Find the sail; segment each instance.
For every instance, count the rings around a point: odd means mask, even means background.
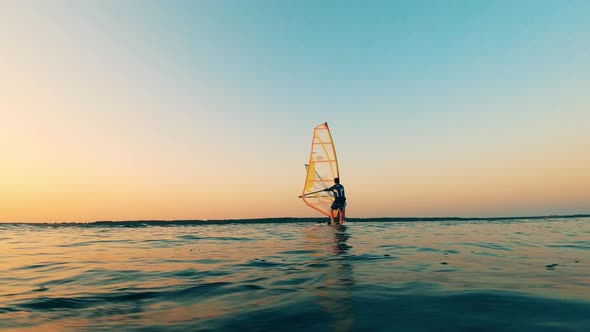
[[[307,205],[327,216],[330,216],[331,210],[331,205],[333,201],[333,196],[331,192],[322,192],[321,190],[328,188],[333,185],[333,179],[339,176],[338,164],[334,145],[327,122],[315,127],[313,137],[310,157],[309,162],[306,166],[307,173],[303,191],[301,197]]]

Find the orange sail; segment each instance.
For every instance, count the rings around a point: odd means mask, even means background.
[[[333,201],[333,196],[331,192],[322,191],[333,185],[334,178],[339,177],[338,165],[335,148],[327,122],[315,127],[313,136],[311,152],[309,162],[306,166],[307,172],[304,188],[301,197],[306,204],[314,209],[327,216],[332,212],[330,207]]]

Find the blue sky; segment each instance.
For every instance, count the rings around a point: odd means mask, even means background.
[[[3,176],[18,184],[13,173],[34,160],[37,166],[20,175],[22,181],[46,182],[46,187],[31,184],[19,198],[28,210],[54,194],[51,188],[66,182],[67,191],[56,196],[65,201],[114,176],[133,198],[134,210],[129,211],[103,187],[94,193],[101,207],[79,202],[80,212],[69,214],[62,208],[31,215],[15,209],[4,219],[115,218],[226,218],[312,215],[296,198],[304,179],[303,166],[308,156],[312,127],[327,120],[333,130],[344,182],[351,197],[351,216],[447,215],[497,215],[587,212],[590,180],[583,170],[590,165],[589,103],[590,69],[590,1],[71,1],[41,2],[7,1],[2,12],[3,61],[0,67],[6,74],[0,84],[7,92],[4,142],[10,152]],[[159,190],[163,193],[147,197],[137,194]],[[202,201],[219,202],[214,209]],[[223,201],[236,208],[223,209]],[[31,196],[29,191],[48,195]]]

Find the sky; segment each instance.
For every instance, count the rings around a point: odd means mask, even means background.
[[[42,222],[159,219],[222,219],[280,217],[321,217],[298,198],[303,188],[314,126],[328,121],[336,145],[341,179],[348,197],[347,217],[461,216],[472,217],[590,213],[590,1],[105,1],[24,1],[0,0],[0,222]]]

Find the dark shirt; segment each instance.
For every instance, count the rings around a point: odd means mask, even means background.
[[[340,184],[336,184],[331,187],[324,190],[325,191],[332,191],[335,199],[346,199],[345,194],[344,187]]]

